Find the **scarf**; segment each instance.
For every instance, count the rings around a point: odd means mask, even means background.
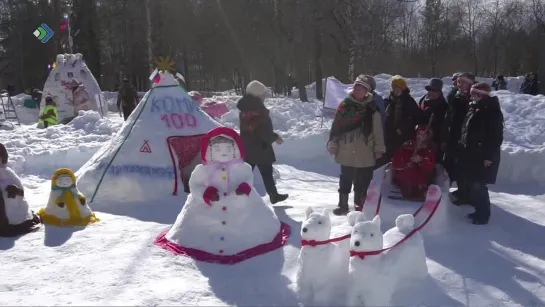
[[[254,110],[248,111],[241,111],[239,116],[240,124],[240,130],[243,131],[248,132],[253,134],[257,128],[261,125],[269,114],[269,110],[265,108],[263,109]]]
[[[335,115],[330,133],[330,140],[334,139],[339,140],[342,138],[345,143],[351,143],[363,135],[365,142],[368,143],[368,138],[371,134],[373,125],[372,120],[373,113],[376,112],[376,107],[372,101],[372,94],[366,97],[364,102],[359,102],[350,96],[345,99],[339,106],[335,114]]]
[[[77,198],[77,195],[71,190],[76,187],[73,183],[71,186],[67,187],[60,187],[56,185],[52,185],[51,189],[54,190],[59,190],[63,192],[62,195],[66,195],[64,194],[69,193],[75,198]]]

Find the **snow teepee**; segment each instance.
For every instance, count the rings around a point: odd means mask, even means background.
[[[60,124],[64,120],[72,118],[78,114],[79,110],[92,110],[97,111],[102,114],[107,111],[107,107],[101,92],[99,85],[91,72],[83,60],[82,54],[61,54],[57,55],[56,62],[45,83],[41,103],[41,108],[45,107],[45,99],[48,95],[52,96],[57,105],[58,113],[58,121]],[[73,102],[72,85],[74,81],[79,83],[85,90],[88,93],[89,99],[77,100],[75,106]]]
[[[201,162],[200,151],[200,140],[210,130],[221,125],[203,111],[188,95],[171,74],[167,72],[159,72],[160,79],[146,94],[119,131],[108,144],[104,145],[76,174],[80,191],[89,198],[89,202],[103,200],[120,203],[158,201],[168,195],[177,194],[183,187],[183,182],[187,182],[194,167]]]

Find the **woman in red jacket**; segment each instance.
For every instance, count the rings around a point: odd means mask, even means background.
[[[409,141],[403,144],[396,152],[392,160],[392,169],[395,171],[393,180],[395,184],[399,186],[402,193],[403,197],[409,199],[424,198],[429,184],[431,184],[435,165],[435,153],[430,144],[432,137],[432,131],[425,126],[418,126],[416,129],[416,137],[414,141]]]

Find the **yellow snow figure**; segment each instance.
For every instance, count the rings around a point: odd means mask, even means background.
[[[100,221],[91,210],[87,204],[84,195],[80,193],[76,186],[76,177],[70,169],[62,168],[55,171],[52,177],[51,182],[52,189],[51,190],[49,200],[46,207],[41,209],[38,213],[42,219],[43,223],[58,226],[85,226],[91,223]]]

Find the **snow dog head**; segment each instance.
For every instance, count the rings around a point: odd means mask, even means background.
[[[301,231],[301,238],[305,240],[324,241],[329,239],[331,230],[331,223],[328,209],[323,209],[322,213],[318,212],[314,212],[312,208],[308,207],[305,212],[306,218],[302,224]]]
[[[51,182],[53,188],[67,188],[72,186],[76,184],[76,179],[74,174],[70,169],[64,168],[63,168],[56,170],[52,177]]]
[[[350,246],[351,250],[358,252],[362,252],[379,250],[383,248],[383,235],[381,231],[381,221],[379,215],[375,216],[372,221],[365,221],[363,213],[357,217],[356,223],[352,231],[350,242]]]
[[[203,164],[218,163],[224,163],[235,160],[242,160],[244,157],[244,148],[240,136],[235,130],[225,127],[218,127],[211,130],[205,135],[201,141],[201,157]]]

